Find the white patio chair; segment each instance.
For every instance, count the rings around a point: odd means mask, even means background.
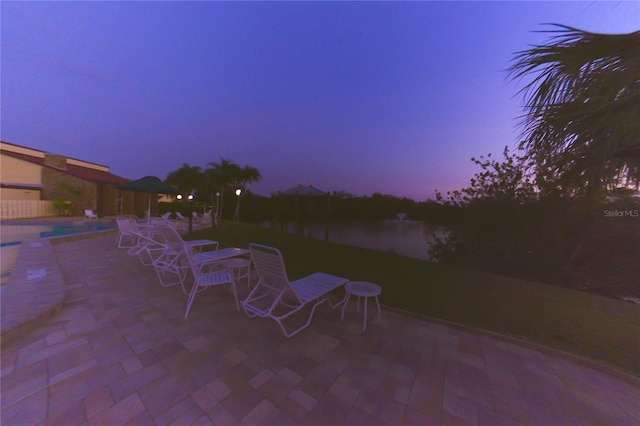
[[[194,282],[189,293],[185,314],[185,318],[187,318],[196,295],[197,294],[211,287],[225,285],[229,285],[236,302],[236,307],[239,312],[240,308],[237,293],[237,288],[235,280],[233,276],[227,269],[206,271],[205,269],[212,265],[206,265],[204,266],[196,261],[194,257],[194,253],[193,249],[185,244],[184,251],[189,266],[194,278]],[[224,266],[224,263],[219,264]]]
[[[319,272],[292,282],[289,281],[281,252],[275,248],[253,243],[250,246],[252,261],[259,280],[242,304],[245,313],[250,317],[270,318],[276,321],[287,338],[291,337],[301,331],[309,325],[317,307],[327,301],[332,309],[344,302],[343,297],[336,305],[332,304],[328,297],[330,293],[347,283],[348,279]],[[284,325],[284,320],[308,306],[312,306],[307,321],[303,325],[292,331],[287,331]]]
[[[177,216],[177,220],[173,222],[175,228],[179,233],[184,234],[188,232],[189,230],[189,217],[185,216],[180,212],[175,212],[176,216]]]
[[[85,217],[97,219],[98,218],[97,214],[94,213],[92,209],[85,209],[85,213],[84,215]]]
[[[147,243],[144,249],[149,252],[147,257],[152,259],[151,264],[156,272],[161,286],[166,287],[177,285],[181,285],[183,291],[186,295],[190,294],[190,290],[185,285],[185,280],[188,273],[189,267],[184,249],[185,245],[190,251],[197,251],[206,245],[216,251],[218,247],[218,241],[206,240],[184,241],[173,227],[166,225],[160,225],[149,228],[149,235],[138,234],[140,240]]]
[[[130,248],[135,246],[138,241],[138,237],[131,233],[131,231],[138,232],[137,222],[133,220],[129,217],[124,216],[116,217],[116,222],[118,226],[119,231],[116,240],[116,244],[118,248]]]
[[[149,227],[145,227],[143,228],[139,228],[135,231],[131,231],[129,232],[137,238],[137,243],[127,251],[128,255],[137,256],[144,266],[151,266],[154,262],[166,249],[166,245],[158,241],[153,238],[153,228]]]

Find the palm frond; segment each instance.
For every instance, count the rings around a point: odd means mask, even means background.
[[[564,164],[565,172],[592,185],[599,184],[607,161],[618,153],[636,146],[640,140],[640,47],[640,31],[627,34],[598,34],[563,25],[554,25],[555,29],[544,31],[553,34],[548,43],[516,53],[508,75],[513,79],[532,78],[519,92],[524,98],[524,113],[519,124],[522,141],[520,148],[538,155],[562,158],[562,154],[570,151],[576,155],[567,168]]]

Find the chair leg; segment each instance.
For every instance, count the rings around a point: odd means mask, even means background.
[[[235,280],[234,280],[231,285],[232,287],[232,291],[235,298],[237,310],[240,311],[240,307],[237,293],[237,289]]]
[[[367,315],[367,309],[368,301],[368,297],[364,297],[364,314],[363,327],[363,331],[366,331]]]
[[[197,283],[194,283],[190,295],[189,294],[185,315],[185,319],[187,318],[192,304],[194,300],[195,296],[197,292],[197,287],[198,287]]]
[[[375,298],[378,310],[378,320],[381,320],[381,313],[379,301],[377,296],[375,296]]]
[[[341,320],[345,319],[344,318],[344,313],[350,297],[350,293],[347,292],[345,296],[345,301],[344,299],[341,315]]]

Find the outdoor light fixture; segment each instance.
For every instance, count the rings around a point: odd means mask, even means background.
[[[176,197],[177,200],[182,200],[183,196],[180,194],[179,193]]]
[[[236,209],[234,215],[234,221],[239,222],[239,218],[240,200],[240,196],[242,192],[242,190],[241,188],[237,188],[235,192],[238,198],[237,199]]]
[[[221,213],[219,209],[219,203],[220,203],[219,199],[221,194],[219,193],[221,192],[216,192],[216,202],[215,221],[215,226],[218,227],[219,225],[220,215]]]
[[[193,200],[194,198],[193,194],[189,194],[187,198],[188,198],[189,201]]]

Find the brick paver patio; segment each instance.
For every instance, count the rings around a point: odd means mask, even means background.
[[[210,289],[197,297],[188,319],[183,319],[186,300],[179,287],[161,288],[153,271],[114,246],[114,235],[55,245],[54,250],[68,292],[62,309],[42,325],[2,344],[1,421],[3,425],[147,424],[374,425],[380,424],[563,425],[575,424],[640,425],[640,388],[632,381],[548,353],[385,309],[381,321],[371,318],[365,334],[353,303],[341,322],[339,310],[319,309],[310,327],[292,339],[285,339],[272,321],[249,318],[236,310],[232,295],[223,288]],[[240,296],[246,295],[246,286],[239,286]]]

